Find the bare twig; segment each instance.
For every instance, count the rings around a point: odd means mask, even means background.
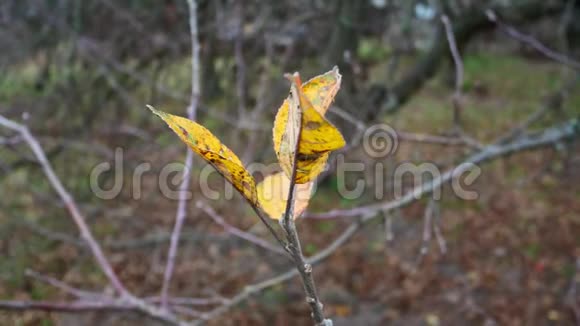
[[[422,143],[455,146],[468,146],[475,149],[481,149],[482,147],[479,143],[475,143],[466,137],[455,137],[443,136],[409,132],[397,130],[397,140],[404,141]],[[330,112],[356,127],[358,131],[363,131],[369,127],[366,124],[338,106],[334,105],[331,108]],[[350,143],[352,144],[356,144],[356,140]]]
[[[501,156],[505,156],[514,153],[541,147],[552,146],[557,143],[577,137],[578,131],[578,122],[576,118],[570,121],[561,125],[546,129],[542,133],[535,137],[525,137],[511,143],[502,145],[490,145],[470,156],[461,164],[445,173],[439,177],[416,188],[402,197],[394,201],[372,204],[349,209],[337,210],[333,210],[322,213],[307,213],[302,216],[306,218],[327,219],[342,217],[354,217],[376,213],[383,210],[390,210],[402,207],[407,205],[438,188],[450,181],[456,176],[460,175],[465,172],[474,164],[479,164]]]
[[[35,310],[55,312],[66,312],[75,313],[95,311],[132,311],[155,318],[169,325],[188,326],[192,324],[177,319],[174,315],[165,312],[155,307],[151,306],[136,298],[123,298],[119,299],[104,299],[100,301],[94,300],[87,301],[83,300],[68,302],[29,301],[16,300],[10,301],[0,301],[0,310],[24,311],[31,310]]]
[[[445,33],[453,60],[455,68],[455,83],[454,92],[452,97],[453,113],[453,133],[465,144],[478,149],[485,147],[472,137],[466,134],[462,127],[461,114],[463,110],[462,101],[463,96],[462,94],[462,90],[464,78],[464,73],[463,62],[457,45],[453,27],[447,15],[442,15],[441,20],[445,29]]]
[[[357,118],[347,111],[335,105],[334,105],[330,107],[330,112],[336,115],[345,121],[350,123],[358,129],[363,130],[367,128],[367,125],[361,120]]]
[[[64,312],[75,312],[98,311],[123,311],[134,310],[135,308],[128,305],[110,301],[83,301],[67,302],[33,301],[18,301],[0,301],[0,310],[14,310],[18,311],[33,310]]]
[[[216,211],[209,206],[200,201],[197,202],[197,207],[201,209],[211,217],[215,222],[221,226],[229,233],[235,236],[245,240],[270,251],[281,254],[285,254],[285,251],[279,247],[275,246],[268,242],[250,233],[241,230],[233,226],[225,221],[223,217],[219,215]]]
[[[158,320],[174,325],[187,325],[187,323],[178,319],[175,315],[151,305],[140,299],[133,296],[124,286],[118,278],[109,262],[106,258],[99,244],[95,239],[77,205],[73,198],[64,187],[62,183],[54,171],[42,148],[36,139],[25,126],[8,119],[0,115],[0,125],[18,132],[29,146],[36,157],[51,185],[60,197],[80,232],[81,237],[91,251],[99,267],[103,271],[109,282],[120,296],[118,299],[102,299],[106,301],[97,301],[92,298],[91,302],[79,301],[63,303],[19,301],[0,301],[0,309],[23,310],[69,311],[73,312],[93,310],[129,310],[136,311]],[[64,289],[64,283],[58,284],[52,280],[49,282]],[[48,277],[43,280],[49,281]]]
[[[442,15],[441,20],[444,26],[449,47],[454,62],[455,68],[455,88],[454,93],[452,98],[453,108],[453,125],[456,130],[461,130],[461,113],[462,107],[461,103],[462,97],[462,88],[464,75],[463,64],[455,39],[453,32],[453,28],[449,19],[446,15]]]
[[[104,297],[101,293],[87,291],[78,289],[64,282],[48,276],[39,273],[29,269],[25,270],[25,275],[52,286],[59,289],[64,292],[72,295],[80,299],[95,299],[98,301]]]
[[[106,276],[111,284],[118,293],[123,296],[131,296],[116,275],[98,243],[93,236],[82,215],[76,203],[73,198],[64,187],[61,181],[55,173],[42,148],[36,139],[32,135],[26,126],[19,124],[0,115],[0,125],[13,130],[19,132],[31,149],[36,157],[51,185],[58,194],[73,219],[79,230],[83,239],[88,245],[99,266]]]
[[[424,219],[422,243],[418,257],[415,265],[418,266],[422,263],[424,257],[429,253],[432,237],[434,236],[440,250],[441,254],[445,254],[447,251],[446,242],[442,234],[440,227],[441,219],[439,202],[433,198],[430,199],[425,210]]]
[[[189,187],[191,171],[193,163],[193,152],[188,148],[182,182],[180,186],[179,199],[174,228],[172,233],[168,256],[161,293],[161,306],[166,309],[169,288],[174,268],[178,247],[180,234],[186,217],[187,196],[189,193]],[[199,47],[197,17],[197,4],[196,0],[188,0],[190,24],[191,44],[191,67],[192,71],[191,76],[191,101],[187,111],[188,118],[195,121],[200,95],[199,56]]]
[[[404,141],[421,143],[434,144],[444,145],[449,146],[466,146],[477,149],[481,149],[481,145],[475,144],[471,141],[463,137],[452,137],[426,134],[412,133],[401,131],[397,131],[397,135],[398,139]]]
[[[503,31],[511,37],[530,46],[547,57],[558,62],[568,66],[576,70],[580,70],[580,63],[567,56],[549,48],[543,44],[535,38],[529,35],[524,34],[513,27],[501,21],[493,10],[489,9],[485,13],[488,19],[496,24]]]
[[[432,224],[433,226],[433,214],[434,216],[436,202],[432,197],[429,201],[425,210],[423,221],[423,226],[422,243],[419,254],[416,261],[415,265],[420,266],[424,258],[428,253],[432,236],[433,229]]]
[[[391,245],[393,243],[394,239],[394,234],[392,224],[393,217],[391,212],[389,211],[384,211],[383,214],[384,218],[385,230],[385,239],[387,243],[387,244]]]
[[[447,245],[441,229],[442,218],[441,213],[441,208],[439,204],[440,203],[436,203],[435,212],[434,211],[433,232],[434,234],[440,250],[441,255],[445,255],[447,252]]]
[[[171,297],[167,300],[170,305],[189,306],[202,306],[220,304],[226,304],[230,301],[220,297],[200,298],[178,297]],[[151,297],[145,299],[146,302],[157,303],[161,302],[161,297]]]

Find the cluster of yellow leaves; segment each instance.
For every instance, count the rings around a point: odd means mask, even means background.
[[[272,218],[280,219],[285,211],[294,161],[296,157],[295,191],[293,217],[299,216],[307,207],[313,187],[313,181],[325,167],[330,152],[345,146],[345,141],[337,128],[327,121],[324,117],[340,86],[341,76],[336,68],[322,75],[313,78],[302,85],[298,73],[290,77],[291,85],[290,94],[279,109],[274,123],[273,134],[274,148],[283,171],[267,177],[257,186],[255,180],[243,165],[239,158],[206,128],[188,119],[173,115],[157,110],[150,106],[151,111],[163,119],[176,134],[194,151],[205,159],[253,205],[262,209]]]
[[[300,184],[312,181],[322,171],[326,164],[330,152],[344,146],[345,142],[339,130],[325,119],[324,116],[336,94],[340,86],[341,77],[336,67],[331,72],[315,77],[301,86],[300,77],[296,74],[291,77],[292,85],[290,95],[284,102],[279,110],[274,123],[273,133],[274,149],[283,170],[289,177],[291,173],[295,147],[293,142],[288,142],[285,132],[285,127],[289,120],[296,119],[296,115],[301,112],[302,127],[300,136],[296,167],[296,183]]]

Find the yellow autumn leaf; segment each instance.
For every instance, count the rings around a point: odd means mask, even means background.
[[[284,172],[279,172],[268,176],[261,182],[257,185],[257,194],[260,205],[265,212],[273,219],[278,220],[282,218],[286,208],[286,200],[287,200],[290,181]],[[294,219],[301,215],[303,211],[307,208],[311,195],[313,186],[313,182],[310,182],[302,184],[297,184],[295,190],[294,198],[293,217]]]
[[[340,74],[337,65],[333,69],[324,74],[314,77],[302,85],[302,90],[305,96],[319,113],[324,116],[332,103],[340,87],[342,77]]]
[[[274,150],[283,169],[290,177],[292,166],[293,151],[289,150],[290,145],[285,137],[289,115],[293,115],[293,107],[297,102],[301,110],[302,128],[300,136],[299,147],[297,159],[296,183],[301,184],[313,180],[324,168],[330,152],[344,146],[345,142],[339,130],[323,117],[333,100],[340,86],[341,77],[336,68],[322,75],[315,77],[302,86],[298,74],[294,75],[292,81],[292,89],[297,89],[296,93],[292,91],[279,109],[274,124],[273,132]]]
[[[165,121],[170,128],[179,136],[179,138],[211,165],[229,182],[252,204],[256,206],[258,205],[255,180],[250,173],[246,170],[241,161],[237,156],[206,128],[191,120],[178,116],[173,115],[157,110],[150,106],[147,106],[151,111]]]
[[[345,145],[345,141],[341,133],[333,124],[328,121],[317,111],[301,89],[301,83],[299,75],[296,73],[293,77],[292,81],[298,97],[300,106],[302,113],[302,126],[299,143],[299,152],[302,156],[315,155],[329,151],[337,150]]]
[[[299,156],[297,162],[296,161],[297,166],[296,183],[300,184],[305,182],[309,182],[315,179],[319,174],[323,172],[327,162],[330,155],[330,151],[328,151],[319,155]],[[286,168],[290,171],[291,165]]]

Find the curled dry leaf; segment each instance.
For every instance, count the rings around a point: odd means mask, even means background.
[[[287,100],[288,104],[288,108],[286,118],[286,122],[283,127],[283,131],[279,150],[277,153],[279,156],[279,161],[286,169],[286,171],[291,173],[294,160],[296,156],[296,151],[300,136],[302,127],[302,108],[299,101],[299,90],[296,83],[292,83],[291,86],[290,94]],[[293,76],[286,75],[287,78],[291,80],[299,80],[299,76],[296,72]]]

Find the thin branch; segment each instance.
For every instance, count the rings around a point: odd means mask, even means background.
[[[220,304],[225,304],[229,302],[229,300],[220,297],[200,298],[178,297],[171,297],[167,300],[170,305],[189,306],[202,306]],[[151,297],[145,299],[146,302],[155,303],[161,303],[161,297]]]
[[[218,224],[223,227],[225,231],[235,236],[245,240],[270,251],[281,254],[285,254],[285,251],[279,247],[275,246],[268,242],[250,233],[241,230],[237,228],[226,222],[224,218],[217,213],[214,209],[200,201],[197,202],[197,207],[203,210],[209,216]]]
[[[405,206],[440,187],[444,184],[452,180],[455,176],[460,175],[468,170],[471,165],[483,163],[492,159],[514,153],[546,146],[552,146],[560,142],[578,137],[578,120],[574,119],[559,126],[546,129],[539,135],[535,137],[525,137],[511,143],[502,145],[491,145],[487,146],[482,150],[470,156],[460,165],[448,171],[434,180],[414,189],[398,199],[393,201],[372,204],[349,209],[337,210],[333,210],[322,213],[307,213],[302,216],[306,218],[329,219],[341,217],[355,217],[379,212],[383,210],[391,210]]]
[[[392,212],[386,211],[384,212],[383,212],[385,231],[385,240],[387,244],[392,245],[394,241],[394,234],[392,225],[393,217],[391,213]]]
[[[50,183],[53,188],[58,194],[78,228],[83,239],[88,245],[97,263],[106,276],[113,287],[122,296],[131,296],[125,288],[113,270],[110,264],[106,258],[99,244],[95,239],[85,221],[85,220],[72,196],[67,191],[58,177],[55,173],[42,148],[36,139],[32,135],[26,126],[19,124],[0,115],[0,125],[16,131],[20,133],[33,152],[42,168]]]
[[[362,130],[367,129],[367,125],[364,122],[357,118],[347,111],[335,105],[334,105],[330,107],[330,112],[336,115],[345,121],[350,123],[354,126],[359,130]]]
[[[172,276],[175,264],[180,236],[186,216],[187,197],[189,190],[190,179],[193,162],[193,151],[188,148],[182,182],[180,186],[179,199],[174,228],[172,233],[170,245],[168,252],[168,258],[163,280],[161,295],[161,308],[167,308],[167,300]],[[197,4],[196,0],[188,0],[190,24],[191,44],[191,67],[192,71],[191,76],[191,101],[187,111],[188,118],[195,121],[200,95],[199,47],[197,17]]]
[[[436,205],[435,201],[432,197],[429,201],[425,210],[423,221],[423,228],[422,243],[419,254],[416,261],[415,266],[420,266],[422,262],[424,257],[428,254],[433,230],[432,223],[433,225],[433,217],[435,209],[435,205]]]
[[[476,144],[471,140],[464,137],[453,137],[434,135],[401,131],[397,130],[396,134],[399,141],[404,141],[422,143],[455,146],[468,146],[478,150],[482,148],[481,144]],[[358,131],[363,131],[368,128],[367,124],[355,117],[346,111],[335,105],[330,108],[330,112],[356,127]],[[355,141],[350,143],[356,143]]]
[[[48,276],[39,273],[29,269],[25,270],[25,275],[32,278],[52,286],[59,289],[64,292],[72,295],[80,299],[102,299],[104,296],[100,293],[87,291],[78,289],[64,282]]]
[[[421,143],[431,144],[435,144],[451,146],[466,146],[477,149],[481,149],[481,145],[475,144],[471,141],[463,137],[451,137],[435,135],[415,133],[406,132],[402,131],[397,131],[398,140]]]
[[[462,88],[464,80],[464,73],[463,62],[457,45],[453,27],[447,15],[442,15],[441,20],[443,24],[450,51],[452,56],[455,68],[455,83],[454,92],[452,97],[453,113],[453,133],[465,144],[478,149],[485,147],[472,137],[465,133],[462,127],[461,114],[463,110],[462,101],[463,96],[462,93]]]
[[[433,218],[435,207],[435,201],[432,197],[429,201],[425,211],[424,218],[424,225],[423,236],[422,238],[423,242],[421,250],[421,254],[425,255],[428,251],[429,247],[429,243],[432,237],[432,228]]]
[[[461,90],[463,83],[464,79],[464,75],[463,62],[457,46],[454,34],[452,25],[447,15],[442,15],[441,20],[445,28],[447,41],[448,41],[450,52],[451,52],[455,67],[455,96],[460,97],[461,95]]]
[[[433,227],[433,232],[437,241],[440,251],[441,254],[444,255],[447,253],[447,245],[441,229],[442,218],[441,213],[441,209],[440,204],[436,203],[434,220]]]
[[[86,301],[64,302],[34,301],[19,301],[15,300],[13,301],[0,301],[0,310],[10,310],[19,311],[36,310],[62,312],[77,312],[100,311],[121,311],[134,310],[135,308],[128,305],[118,303],[109,301],[100,302],[98,301]]]
[[[453,120],[454,128],[460,131],[461,125],[461,113],[462,107],[461,103],[462,97],[462,88],[464,76],[463,63],[456,43],[452,25],[447,15],[442,15],[441,20],[444,26],[449,47],[453,60],[455,67],[455,90],[452,98],[453,108]]]
[[[113,301],[99,302],[87,302],[81,301],[66,303],[33,302],[17,301],[0,301],[0,309],[24,310],[31,309],[53,311],[76,311],[99,310],[134,310],[155,319],[174,325],[188,325],[188,323],[180,320],[174,315],[165,310],[152,306],[128,292],[116,275],[98,243],[92,234],[85,220],[72,196],[67,191],[53,169],[37,139],[31,134],[27,127],[6,118],[0,115],[0,125],[20,133],[33,152],[53,188],[58,194],[78,228],[82,238],[91,251],[99,267],[103,272],[115,290],[121,297]]]
[[[170,325],[183,326],[190,326],[190,323],[177,319],[174,315],[166,313],[158,308],[148,305],[139,299],[126,297],[116,300],[111,299],[85,301],[82,300],[69,302],[30,301],[13,300],[11,301],[0,301],[0,310],[23,311],[36,310],[52,312],[64,312],[75,313],[99,311],[133,311],[156,319]]]
[[[493,10],[490,9],[485,11],[486,17],[508,35],[513,38],[530,46],[547,57],[560,63],[568,66],[576,70],[580,70],[580,62],[576,61],[569,57],[563,54],[549,48],[530,35],[525,34],[519,31],[515,28],[501,21]]]

